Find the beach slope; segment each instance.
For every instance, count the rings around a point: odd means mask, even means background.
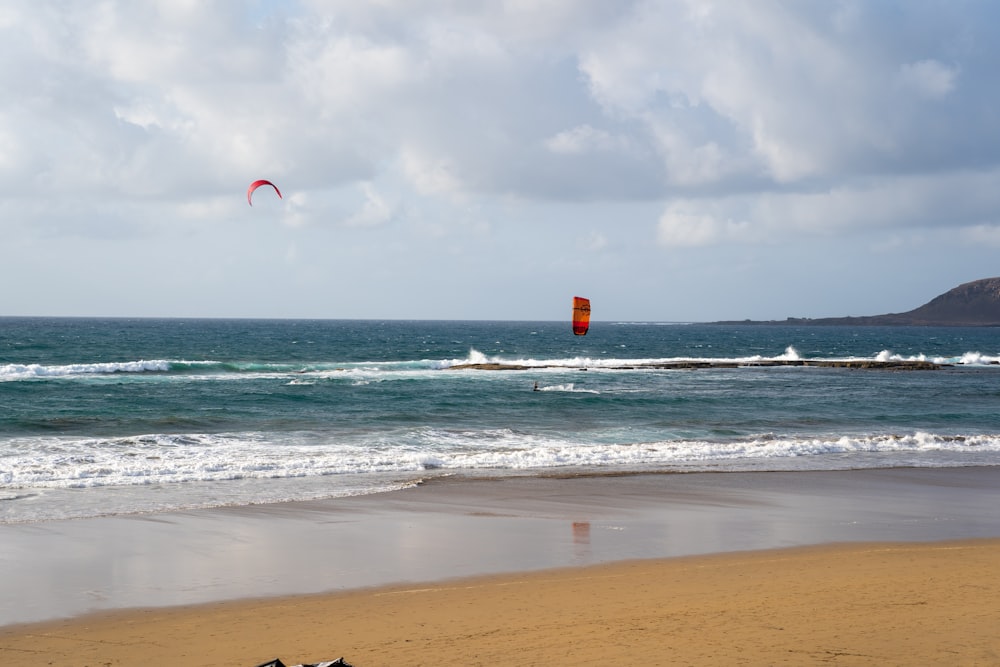
[[[706,665],[710,664],[963,665],[1000,665],[1000,539],[941,543],[835,545],[620,563],[326,595],[235,602],[193,607],[116,612],[81,619],[5,629],[0,634],[0,658],[25,667],[59,664],[86,666],[169,664],[194,667],[255,665],[278,656],[287,664],[343,658],[356,667],[422,665]]]
[[[276,657],[291,665],[343,658],[356,667],[383,665],[681,665],[685,664],[1000,665],[1000,467],[773,473],[669,474],[508,478],[500,480],[444,480],[392,493],[319,501],[0,526],[0,626],[0,661],[22,666],[67,664],[96,667],[143,664],[255,666]]]

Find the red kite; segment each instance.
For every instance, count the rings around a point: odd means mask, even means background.
[[[280,198],[283,198],[277,187],[272,182],[262,179],[261,180],[257,180],[250,184],[247,191],[247,196],[248,202],[252,207],[252,193],[258,188],[264,185],[268,185],[272,187]]]
[[[588,332],[591,311],[589,299],[581,297],[573,297],[572,327],[574,335],[584,335]]]

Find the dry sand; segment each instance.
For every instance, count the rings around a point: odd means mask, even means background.
[[[941,543],[839,545],[630,562],[456,581],[427,586],[390,587],[328,595],[223,603],[206,606],[119,612],[0,631],[0,656],[5,664],[103,667],[120,665],[253,666],[279,656],[287,665],[343,658],[356,667],[423,665],[998,665],[1000,659],[1000,539]]]

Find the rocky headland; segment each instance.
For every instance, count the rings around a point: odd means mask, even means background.
[[[843,326],[1000,326],[1000,276],[969,282],[956,287],[915,309],[906,312],[877,315],[821,318],[800,318],[790,317],[784,320],[753,321],[749,320],[712,322],[712,324],[764,324]]]

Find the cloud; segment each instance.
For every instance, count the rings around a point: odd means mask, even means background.
[[[617,137],[604,130],[596,129],[587,124],[583,124],[568,130],[560,132],[544,141],[546,148],[555,153],[567,155],[579,155],[585,153],[615,151],[623,150],[628,148],[628,140],[622,137]]]
[[[348,218],[345,222],[346,226],[359,227],[370,227],[384,224],[391,219],[392,211],[390,207],[369,182],[361,185],[365,200],[362,208]]]
[[[524,251],[562,267],[581,247],[644,271],[661,271],[659,259],[682,247],[707,270],[729,271],[739,250],[794,254],[818,240],[867,248],[913,247],[930,238],[967,250],[990,242],[999,219],[1000,134],[999,9],[987,3],[713,1],[506,0],[502,2],[300,0],[294,3],[158,1],[68,4],[54,0],[8,0],[0,11],[0,230],[13,242],[70,252],[81,239],[106,262],[118,255],[171,251],[214,280],[226,281],[213,252],[252,225],[256,236],[233,261],[249,276],[274,249],[295,246],[305,273],[327,276],[321,247],[352,248],[336,267],[396,249],[399,272],[444,271],[413,259],[443,250],[482,270],[459,280],[469,291],[483,274],[502,282],[514,264],[501,259]],[[271,178],[286,194],[285,202],[248,212],[242,193],[255,178]]]
[[[954,90],[958,71],[934,60],[923,60],[918,62],[905,64],[901,66],[899,74],[899,81],[902,86],[911,90],[924,97],[932,99],[939,99],[946,96]]]
[[[584,250],[591,252],[595,252],[603,250],[609,246],[609,241],[606,235],[597,231],[592,231],[579,239],[579,246]]]
[[[969,244],[984,245],[995,248],[1000,246],[1000,222],[993,224],[984,224],[967,227],[960,230],[961,237]]]
[[[751,239],[751,228],[747,222],[717,216],[709,212],[692,210],[681,204],[674,204],[659,219],[657,239],[661,245],[675,248],[692,247],[743,242]]]
[[[75,187],[58,172],[63,159],[91,164],[87,186],[165,194],[183,186],[221,191],[233,170],[263,171],[319,189],[373,181],[387,165],[402,164],[415,190],[423,195],[486,194],[558,199],[581,194],[610,199],[687,196],[710,191],[725,196],[753,187],[794,185],[901,169],[938,169],[975,133],[996,135],[987,96],[970,100],[983,110],[968,127],[938,126],[932,138],[923,131],[930,119],[913,111],[903,89],[925,99],[943,100],[959,93],[959,72],[980,72],[996,47],[981,40],[976,19],[929,6],[912,9],[910,22],[891,24],[891,13],[864,4],[792,5],[777,2],[733,3],[506,3],[478,8],[428,0],[422,3],[305,2],[261,15],[230,3],[108,3],[63,12],[57,21],[19,5],[7,12],[5,35],[38,76],[27,79],[8,66],[2,73],[14,98],[35,103],[7,101],[2,118],[39,139],[32,170],[48,174],[50,187]],[[919,26],[937,22],[942,33],[937,43],[928,41]],[[64,108],[74,109],[75,121],[51,135]],[[8,156],[25,152],[2,129]],[[56,82],[41,91],[38,80]],[[891,27],[894,39],[880,38]]]
[[[886,236],[935,228],[961,231],[962,239],[991,238],[987,231],[1000,220],[1000,190],[990,186],[1000,180],[1000,168],[977,172],[966,172],[942,175],[903,175],[808,192],[774,190],[721,198],[680,200],[667,205],[658,222],[658,240],[665,246],[705,246],[737,243],[750,245],[782,243],[791,238],[869,237],[881,233],[871,245],[885,245]]]
[[[928,6],[907,6],[905,23],[883,6],[850,4],[792,5],[774,2],[735,3],[660,3],[646,5],[611,27],[582,55],[581,66],[593,94],[608,114],[642,120],[669,167],[672,185],[695,186],[714,183],[731,191],[762,179],[781,185],[902,169],[939,168],[930,158],[950,160],[949,151],[965,151],[968,128],[944,127],[938,136],[928,137],[925,130],[932,118],[913,114],[911,98],[897,94],[901,85],[926,97],[941,98],[955,91],[958,67],[943,66],[937,53],[964,58],[976,68],[985,67],[993,47],[971,15]],[[709,146],[726,168],[699,168],[694,179],[681,166]],[[918,26],[937,23],[937,43],[927,39]],[[975,120],[996,129],[986,113]],[[932,156],[926,149],[929,140],[938,142]],[[971,50],[958,45],[976,39]],[[887,31],[894,32],[891,40],[880,37]]]
[[[457,193],[463,189],[459,175],[460,171],[449,159],[430,155],[423,155],[415,148],[404,148],[400,155],[400,166],[407,179],[417,192],[423,194],[440,194]]]

